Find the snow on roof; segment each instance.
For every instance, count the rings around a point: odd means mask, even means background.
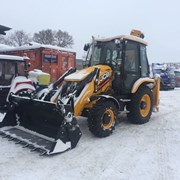
[[[15,61],[13,60],[20,61],[24,61],[25,59],[25,57],[18,56],[8,55],[0,55],[0,60],[3,60],[1,59],[6,60],[12,60]]]
[[[0,44],[0,50],[13,48],[13,47],[3,44]]]
[[[177,72],[180,72],[180,69],[176,69],[173,71]]]
[[[142,39],[138,37],[131,35],[120,35],[118,36],[117,36],[109,38],[95,39],[96,41],[103,42],[111,41],[117,39],[123,40],[124,39],[134,41],[141,43],[145,45],[147,45],[149,44]]]
[[[38,43],[32,42],[28,44],[23,46],[10,48],[4,48],[0,50],[0,52],[5,51],[13,51],[28,50],[33,49],[44,48],[56,50],[62,51],[73,52],[71,53],[76,53],[76,51],[72,49],[59,47],[58,46],[48,45],[40,44]]]

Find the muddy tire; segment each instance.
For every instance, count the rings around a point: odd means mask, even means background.
[[[129,121],[135,124],[143,124],[149,121],[150,118],[152,113],[153,99],[152,91],[147,87],[145,86],[141,86],[138,91],[134,94],[133,94],[131,98],[131,102],[128,104],[127,108],[130,112],[127,115]]]
[[[112,133],[115,128],[116,121],[117,117],[117,108],[115,104],[111,101],[103,100],[99,100],[94,106],[90,112],[90,115],[88,119],[88,123],[89,129],[95,136],[100,137],[106,137],[112,134]]]

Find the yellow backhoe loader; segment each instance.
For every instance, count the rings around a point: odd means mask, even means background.
[[[149,66],[146,51],[147,43],[141,38],[145,37],[141,31],[132,30],[131,35],[122,35],[111,38],[97,39],[93,38],[92,43],[86,44],[84,48],[87,52],[86,64],[86,68],[75,72],[65,77],[62,85],[52,97],[48,101],[25,97],[20,97],[12,94],[10,97],[11,107],[4,118],[0,125],[0,131],[3,135],[36,150],[40,150],[44,154],[50,155],[56,153],[63,152],[76,146],[81,136],[81,132],[76,117],[84,115],[88,117],[88,123],[89,129],[96,137],[105,137],[110,135],[115,128],[118,112],[127,113],[128,120],[136,124],[142,124],[148,122],[154,109],[158,111],[160,81],[159,76],[150,77]]]

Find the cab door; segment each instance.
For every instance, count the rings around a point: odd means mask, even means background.
[[[140,78],[140,74],[141,74],[139,67],[139,58],[140,60],[139,51],[139,44],[135,42],[130,41],[126,41],[124,45],[124,49],[125,47],[123,62],[124,66],[123,73],[124,87],[123,89],[124,91],[129,93],[130,92],[133,85],[136,80]]]
[[[147,57],[146,50],[146,46],[141,44],[140,47],[140,65],[141,73],[141,77],[148,77],[150,73],[150,71]]]

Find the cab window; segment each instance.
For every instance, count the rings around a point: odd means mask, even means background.
[[[144,45],[140,45],[140,55],[141,69],[141,76],[143,77],[147,77],[149,73],[149,67],[147,57],[146,51],[146,47]]]
[[[125,71],[134,73],[138,72],[138,65],[139,61],[138,56],[138,47],[137,43],[132,42],[128,42],[126,45],[125,54],[124,67]]]
[[[10,85],[11,83],[12,78],[15,76],[15,63],[11,62],[9,62],[1,61],[0,64],[0,81],[1,79],[0,85]]]

